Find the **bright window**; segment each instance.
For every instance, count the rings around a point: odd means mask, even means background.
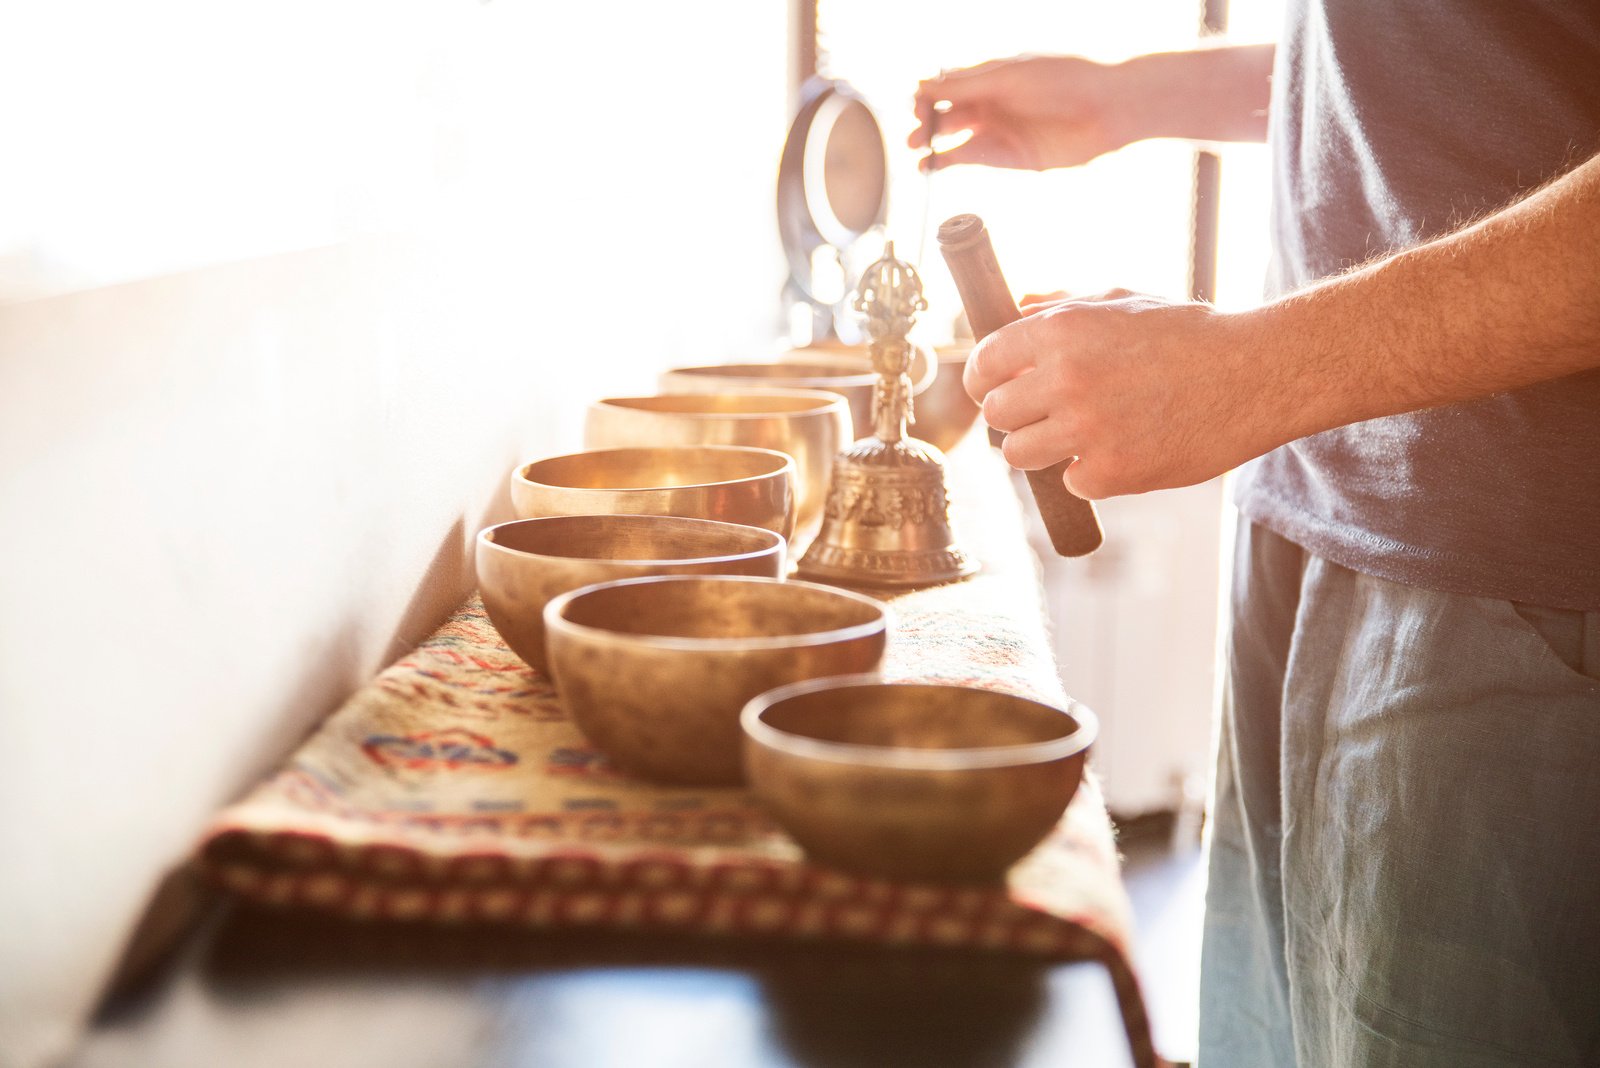
[[[959,307],[951,280],[937,265],[933,237],[922,233],[925,214],[929,231],[950,215],[970,210],[984,217],[1014,291],[1094,293],[1117,286],[1172,298],[1187,296],[1193,150],[1177,142],[1142,142],[1078,168],[1039,174],[961,166],[926,179],[916,171],[916,153],[903,145],[915,122],[910,103],[917,82],[939,71],[1026,52],[1075,53],[1110,62],[1143,52],[1189,47],[1197,40],[1198,10],[1195,0],[1155,0],[1105,5],[988,0],[981,5],[942,0],[859,3],[819,0],[819,65],[823,74],[848,81],[863,93],[876,112],[890,149],[891,191],[889,231],[903,254],[922,255],[935,325],[942,328]],[[1266,259],[1266,155],[1262,146],[1229,146],[1224,152],[1217,304],[1236,308],[1259,300]],[[1229,15],[1235,40],[1270,40],[1282,0],[1235,0]]]

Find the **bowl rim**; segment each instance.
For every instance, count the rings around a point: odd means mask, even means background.
[[[560,594],[547,603],[544,610],[544,622],[547,633],[560,632],[584,637],[603,636],[610,642],[645,648],[692,652],[759,651],[794,649],[841,643],[880,634],[887,636],[893,616],[888,604],[867,595],[822,584],[791,579],[733,575],[657,575],[610,580],[594,583]],[[820,591],[876,609],[877,617],[864,623],[798,634],[745,637],[698,637],[628,633],[578,623],[565,619],[562,613],[569,604],[580,597],[610,588],[638,585],[701,581],[794,587]]]
[[[875,672],[808,679],[780,686],[751,698],[741,711],[740,723],[747,740],[770,750],[807,759],[898,770],[952,771],[1016,767],[1052,762],[1078,754],[1088,748],[1098,734],[1098,717],[1086,706],[1070,698],[1064,707],[1009,692],[935,680],[890,680]],[[829,741],[784,731],[764,721],[761,716],[774,705],[793,697],[826,690],[882,686],[919,687],[967,690],[1027,703],[1067,715],[1076,728],[1060,738],[1017,745],[937,749],[921,749]]]
[[[507,520],[484,528],[478,532],[476,543],[480,550],[486,549],[506,554],[511,557],[541,560],[599,562],[621,566],[646,566],[658,564],[710,564],[759,559],[777,553],[782,560],[788,552],[788,540],[780,534],[767,528],[688,517],[622,513],[614,514],[559,515]],[[670,523],[703,525],[708,527],[759,533],[775,539],[773,544],[747,551],[700,556],[681,556],[634,559],[551,554],[519,549],[496,542],[491,536],[494,532],[508,527],[527,524],[581,521],[592,522],[604,519],[649,526]]]
[[[512,473],[513,482],[545,490],[600,493],[655,493],[723,487],[763,481],[788,472],[792,478],[798,477],[796,463],[790,454],[776,450],[753,446],[707,445],[624,446],[590,449],[544,457],[519,464]],[[608,487],[576,486],[541,481],[528,477],[526,472],[531,468],[543,464],[603,454],[630,453],[657,455],[665,453],[698,453],[707,451],[761,455],[781,461],[771,470],[730,479],[694,482],[671,486],[630,486]]]
[[[979,342],[972,339],[954,339],[949,341],[937,342],[930,346],[939,360],[944,361],[951,361],[968,358]]]
[[[834,373],[812,374],[796,374],[787,377],[790,381],[829,383],[819,388],[824,391],[836,388],[868,388],[874,386],[879,376],[869,366],[865,369],[853,367],[841,361],[832,365],[826,359],[796,360],[781,357],[770,361],[751,360],[717,364],[704,364],[672,367],[662,373],[662,379],[680,375],[726,380],[738,385],[741,378],[753,381],[771,380],[758,374],[738,374],[733,370],[768,367],[805,366],[821,369],[831,369]],[[785,376],[771,376],[776,380]],[[799,389],[812,388],[799,385]]]
[[[835,412],[849,413],[848,398],[841,394],[821,389],[741,388],[737,391],[706,393],[664,393],[603,397],[591,404],[591,410],[641,412],[663,416],[702,419],[723,419],[744,420],[823,415]],[[686,398],[704,397],[727,398],[766,397],[772,396],[810,399],[816,402],[812,407],[795,408],[789,411],[742,412],[738,411],[673,411],[632,405],[625,402],[659,400],[680,401]]]
[[[870,342],[866,341],[856,344],[847,344],[836,341],[786,348],[770,359],[775,363],[797,358],[803,362],[860,366],[865,360],[867,374],[876,380],[878,376],[871,364]],[[919,351],[927,356],[926,367],[921,376],[913,375],[913,396],[919,396],[931,387],[937,376],[940,362],[936,345],[919,338],[908,338],[915,353]]]

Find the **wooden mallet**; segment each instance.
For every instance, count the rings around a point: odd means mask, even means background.
[[[990,333],[1022,317],[997,262],[989,234],[980,216],[962,213],[945,221],[936,232],[941,252],[956,283],[975,340],[981,340]],[[1063,475],[1071,457],[1046,468],[1025,473],[1055,551],[1063,557],[1084,556],[1094,551],[1103,542],[1103,533],[1093,503],[1073,495],[1065,486]]]

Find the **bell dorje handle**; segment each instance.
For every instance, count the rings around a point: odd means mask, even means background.
[[[1022,317],[1000,269],[985,225],[978,215],[961,214],[944,221],[937,233],[940,249],[957,286],[975,340],[981,340],[990,333]],[[1049,467],[1025,473],[1055,551],[1063,557],[1084,556],[1094,551],[1103,542],[1103,533],[1093,503],[1073,495],[1066,487],[1063,478],[1068,459]]]

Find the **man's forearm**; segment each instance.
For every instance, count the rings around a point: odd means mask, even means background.
[[[1275,50],[1273,44],[1227,45],[1139,56],[1118,65],[1113,76],[1125,85],[1120,94],[1131,103],[1124,134],[1128,142],[1151,138],[1172,138],[1219,142],[1258,142],[1266,140],[1270,82]]]
[[[1248,331],[1284,352],[1276,370],[1286,394],[1300,393],[1301,434],[1364,419],[1477,398],[1600,366],[1600,157],[1596,157],[1524,200],[1461,231],[1336,278],[1240,316]]]

